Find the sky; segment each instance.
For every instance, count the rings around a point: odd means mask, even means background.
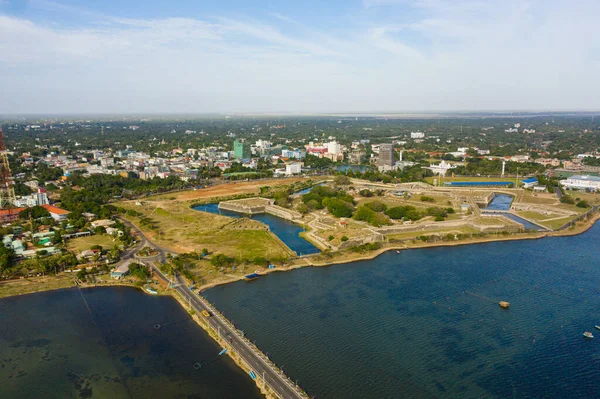
[[[0,114],[51,113],[388,113],[457,111],[600,110],[600,36],[597,31],[600,8],[599,0],[326,0],[281,1],[273,0],[151,0],[139,1],[117,0],[0,0]]]

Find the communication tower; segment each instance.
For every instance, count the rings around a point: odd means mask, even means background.
[[[0,127],[0,209],[9,209],[14,207],[16,200],[13,181],[6,150],[2,129]]]

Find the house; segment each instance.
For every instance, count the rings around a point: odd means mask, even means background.
[[[20,212],[26,209],[25,207],[20,207],[18,208],[0,209],[0,223],[10,223],[15,221],[18,220]]]
[[[52,205],[44,204],[45,205],[40,205],[48,211],[53,219],[57,221],[61,221],[66,220],[67,216],[71,213],[70,212]]]
[[[538,184],[538,180],[534,178],[531,178],[527,179],[521,180],[521,183],[523,183],[523,188],[530,189],[528,188],[532,188]]]
[[[133,259],[129,259],[111,271],[110,276],[114,279],[121,279],[128,275],[129,273],[129,267],[131,263],[135,263]]]
[[[545,192],[547,191],[547,187],[542,185],[537,185],[533,186],[533,191],[536,192]]]

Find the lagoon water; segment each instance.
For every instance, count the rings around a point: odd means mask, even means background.
[[[217,356],[221,349],[190,317],[172,297],[153,297],[129,287],[104,287],[81,290],[90,308],[90,314],[77,288],[0,299],[0,395],[1,399],[55,398],[261,398],[256,385],[228,356]],[[198,371],[193,367],[197,361],[203,364]],[[152,328],[157,323],[164,325],[160,330]]]
[[[600,398],[600,338],[589,340],[581,336],[585,330],[600,334],[593,325],[600,325],[600,223],[590,230],[579,236],[493,243],[387,252],[373,260],[321,268],[307,268],[264,276],[253,282],[242,282],[212,288],[204,294],[251,339],[311,395],[323,398]],[[498,307],[499,300],[510,301],[510,310]]]
[[[303,230],[301,226],[282,218],[277,217],[266,213],[262,214],[248,215],[236,212],[219,209],[216,203],[206,204],[193,207],[194,210],[212,213],[235,218],[250,217],[268,225],[271,231],[276,235],[291,249],[299,255],[311,254],[320,252],[319,249],[299,235]]]

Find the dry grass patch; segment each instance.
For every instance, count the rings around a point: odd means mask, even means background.
[[[264,180],[234,182],[221,184],[203,189],[183,191],[176,193],[164,194],[151,198],[157,200],[168,200],[173,197],[177,201],[189,201],[199,199],[204,199],[214,197],[220,197],[244,194],[258,194],[260,187],[267,186],[272,187],[286,185],[300,181],[309,180],[305,178],[296,177],[292,178],[288,178]]]
[[[124,216],[135,224],[152,240],[160,245],[181,253],[196,251],[200,251],[205,248],[212,252],[220,252],[232,257],[241,258],[253,258],[257,256],[272,257],[277,258],[289,256],[290,253],[273,234],[266,230],[265,225],[257,221],[246,219],[236,219],[191,209],[188,204],[175,201],[146,201],[143,206],[136,206],[134,202],[124,202],[117,205],[126,209],[130,209],[142,214],[141,216]],[[155,211],[161,209],[160,213]]]
[[[73,279],[74,275],[62,273],[57,276],[46,276],[42,277],[26,278],[15,280],[4,281],[0,282],[0,298],[31,293],[66,288],[74,286]]]

